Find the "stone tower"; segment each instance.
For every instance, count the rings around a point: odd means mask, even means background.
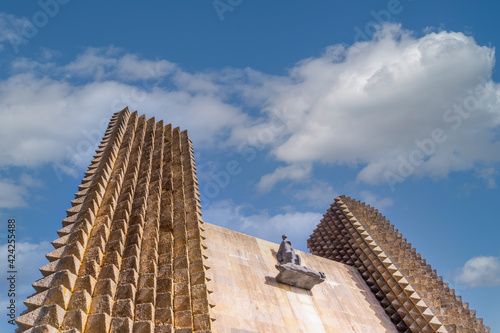
[[[209,300],[206,286],[207,276],[204,262],[203,231],[192,146],[187,132],[137,114],[126,109],[113,116],[97,152],[62,223],[64,227],[57,232],[60,237],[51,243],[56,249],[47,255],[50,263],[40,268],[44,278],[32,284],[37,293],[24,301],[29,310],[16,319],[20,332],[122,332],[211,332],[211,324]]]
[[[426,262],[385,217],[374,208],[345,196],[337,197],[308,240],[308,246],[313,254],[356,267],[400,332],[490,332],[489,328],[483,325],[482,320],[475,317],[475,311],[468,308],[468,304],[461,299]]]

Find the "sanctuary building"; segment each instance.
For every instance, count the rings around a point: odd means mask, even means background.
[[[55,250],[45,255],[50,262],[39,269],[44,277],[32,284],[36,292],[24,301],[28,309],[17,318],[18,332],[33,333],[65,332],[70,333],[204,333],[359,332],[491,332],[469,308],[390,223],[376,209],[345,196],[336,198],[307,241],[311,254],[295,251],[288,261],[277,260],[278,250],[282,259],[291,253],[291,244],[285,244],[286,250],[280,250],[280,245],[207,223],[202,218],[192,145],[187,132],[131,111],[127,108],[114,115],[77,192],[56,239],[52,243]],[[314,284],[294,283],[307,278],[304,274],[318,278]],[[277,277],[287,264],[289,278]]]

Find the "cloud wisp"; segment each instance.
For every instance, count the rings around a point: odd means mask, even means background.
[[[279,167],[276,170],[269,174],[263,175],[260,180],[257,184],[257,188],[262,192],[269,192],[278,182],[287,180],[291,180],[297,182],[304,181],[310,178],[312,169],[311,165],[289,165],[291,166]]]
[[[230,200],[222,200],[214,203],[204,210],[204,221],[244,233],[259,238],[268,240],[274,242],[280,242],[282,234],[286,233],[296,244],[301,250],[305,250],[307,237],[322,217],[322,214],[311,212],[297,212],[291,211],[272,215],[266,212],[252,213],[247,213],[250,207],[239,205]]]
[[[480,257],[475,257],[467,261],[461,269],[459,274],[456,278],[456,281],[461,284],[474,288],[479,287],[485,287],[500,286],[500,258],[491,256],[478,256]]]

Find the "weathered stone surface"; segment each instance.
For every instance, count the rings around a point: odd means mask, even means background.
[[[87,315],[84,311],[80,310],[75,310],[71,311],[68,311],[65,316],[61,329],[61,330],[68,331],[75,330],[78,332],[83,332],[84,329],[87,321]]]
[[[55,304],[59,305],[63,309],[67,307],[71,293],[68,289],[60,285],[55,287],[27,298],[24,303],[28,307],[28,311],[32,311],[39,307],[43,305],[50,305]]]
[[[33,328],[31,328],[25,331],[27,333],[59,333],[60,331],[53,327],[49,325],[42,325],[44,326],[40,326]]]
[[[87,322],[87,326],[85,328],[85,332],[90,333],[97,333],[108,332],[109,328],[110,328],[111,318],[110,316],[104,313],[100,313],[98,314],[94,314],[90,315]]]
[[[316,285],[325,281],[325,276],[319,273],[298,265],[291,263],[280,265],[274,265],[280,272],[276,277],[277,282],[309,290],[313,288]]]
[[[397,333],[396,328],[355,268],[313,255],[298,251],[304,265],[325,272],[326,276],[325,282],[317,285],[311,290],[281,284],[276,281],[276,251],[279,245],[210,224],[205,222],[207,265],[211,266],[209,288],[213,292],[208,294],[208,303],[217,305],[211,309],[211,324],[214,331],[223,332],[324,332],[350,332]]]
[[[132,333],[133,331],[133,321],[129,318],[116,318],[116,317],[112,319],[111,324],[110,333]]]
[[[64,309],[57,305],[50,305],[48,306],[42,306],[17,318],[16,317],[16,322],[21,329],[24,330],[34,327],[46,325],[49,325],[56,328],[59,328],[63,320],[64,314]]]

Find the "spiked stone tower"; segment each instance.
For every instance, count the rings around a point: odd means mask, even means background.
[[[387,220],[374,208],[345,196],[337,197],[308,240],[308,246],[313,254],[356,267],[397,327],[402,332],[490,332],[489,328],[483,325],[482,320],[475,317],[475,311],[468,308],[468,304],[463,302],[455,293],[431,267]]]
[[[211,322],[206,269],[204,258],[203,231],[192,146],[187,132],[142,116],[125,109],[113,116],[95,157],[88,169],[63,223],[63,228],[58,231],[60,237],[51,243],[57,249],[46,256],[51,262],[40,269],[44,277],[32,285],[37,293],[25,300],[28,310],[16,319],[20,332],[141,332],[211,332]]]

